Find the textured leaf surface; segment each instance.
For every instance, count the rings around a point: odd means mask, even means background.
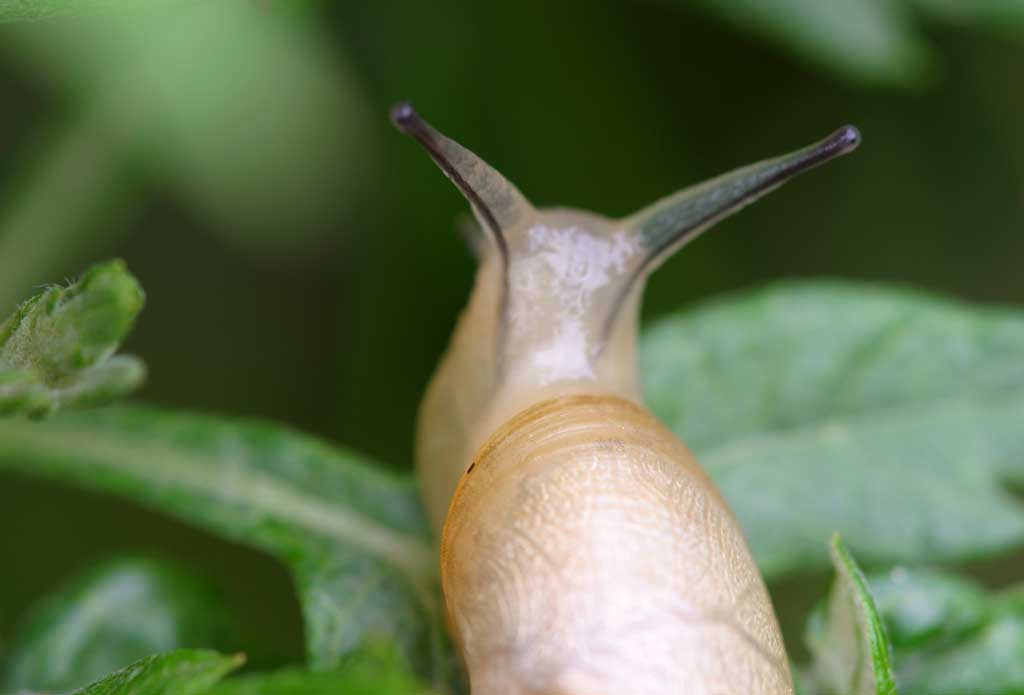
[[[244,660],[241,656],[227,656],[204,650],[178,650],[144,658],[76,692],[75,695],[206,695],[212,686],[229,673],[241,666]]]
[[[992,554],[1024,541],[1024,509],[1005,484],[1024,480],[1024,317],[1011,311],[970,306],[901,289],[827,282],[778,285],[708,304],[657,321],[643,337],[641,363],[649,406],[694,450],[740,518],[759,565],[770,579],[827,565],[820,540],[837,528],[867,565],[959,560]]]
[[[933,570],[905,569],[901,567],[884,574],[872,575],[870,583],[880,613],[893,636],[897,676],[902,695],[1011,695],[1024,691],[1024,585],[994,594],[965,579]]]
[[[21,690],[66,692],[85,685],[143,657],[184,647],[227,648],[231,622],[221,595],[212,587],[172,565],[148,559],[126,558],[106,563],[88,572],[52,595],[33,610],[10,650],[0,692],[16,692]]]
[[[92,412],[61,415],[45,422],[0,421],[0,468],[39,475],[126,497],[227,537],[268,551],[286,562],[296,572],[307,619],[307,644],[312,665],[323,669],[339,665],[346,654],[368,641],[394,639],[418,672],[441,680],[450,666],[438,617],[435,552],[412,479],[391,476],[353,454],[283,428],[247,421],[180,415],[144,409],[110,408]]]
[[[813,656],[812,674],[819,689],[838,695],[896,695],[895,681],[892,670],[891,646],[863,574],[838,534],[834,534],[830,546],[830,552],[836,573],[823,614],[818,614],[811,624],[808,636],[808,645]]]
[[[0,413],[48,414],[62,408],[86,407],[107,402],[132,391],[142,383],[145,373],[142,363],[137,358],[112,355],[131,329],[144,301],[144,292],[120,260],[92,266],[80,279],[66,287],[53,286],[19,306],[15,313],[0,326]]]

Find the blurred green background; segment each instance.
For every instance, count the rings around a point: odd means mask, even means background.
[[[644,313],[648,318],[705,296],[782,277],[831,276],[905,283],[984,302],[1024,306],[1024,3],[1011,0],[737,0],[437,2],[155,2],[128,12],[116,1],[42,4],[79,12],[0,25],[0,301],[4,315],[43,283],[62,280],[101,258],[122,256],[147,290],[147,306],[126,349],[145,358],[151,375],[140,399],[157,405],[269,417],[344,443],[397,468],[409,468],[417,403],[471,285],[473,263],[455,229],[468,206],[419,148],[390,129],[388,105],[408,97],[432,123],[488,159],[539,205],[566,205],[621,216],[686,185],[816,140],[847,121],[860,127],[865,141],[858,153],[799,180],[722,225],[664,266],[650,282]],[[0,558],[0,635],[10,635],[28,603],[111,551],[153,552],[178,558],[218,579],[269,661],[299,658],[302,626],[286,572],[273,561],[116,500],[7,476],[0,481]],[[0,20],[19,3],[0,3]]]

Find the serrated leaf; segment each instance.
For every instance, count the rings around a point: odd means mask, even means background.
[[[0,692],[28,690],[44,692],[66,692],[83,686],[113,671],[148,655],[184,647],[227,648],[231,622],[221,595],[212,587],[173,565],[151,559],[123,558],[104,563],[78,577],[34,608],[10,648]]]
[[[868,82],[897,83],[911,83],[922,77],[928,62],[928,51],[914,30],[906,6],[887,0],[734,0],[725,3],[714,0],[673,0],[680,4],[693,4],[747,32],[775,43],[807,62],[824,67],[851,78]]]
[[[307,619],[307,646],[314,668],[332,668],[359,645],[384,639],[394,640],[417,672],[440,682],[448,677],[451,664],[440,621],[436,554],[412,478],[392,476],[355,454],[281,427],[246,420],[172,414],[155,410],[117,407],[84,413],[64,414],[41,423],[12,420],[0,421],[0,468],[64,481],[127,498],[239,542],[260,548],[281,558],[296,573]]]
[[[1024,508],[1005,486],[1024,477],[1024,316],[1012,311],[971,306],[902,289],[833,282],[780,284],[717,301],[657,321],[642,337],[641,362],[649,405],[695,452],[740,518],[759,565],[770,579],[826,565],[819,540],[836,528],[857,549],[862,562],[871,565],[962,560],[990,555],[1024,542]]]
[[[142,289],[120,259],[92,266],[76,281],[65,287],[53,286],[19,306],[15,313],[0,326],[0,414],[22,413],[35,416],[46,415],[61,409],[87,407],[102,404],[128,393],[141,385],[145,375],[144,365],[137,358],[113,354],[130,331],[145,300]]]
[[[1024,691],[1024,586],[990,594],[971,581],[935,570],[897,568],[887,573],[870,576],[870,583],[879,611],[893,638],[897,676],[902,695],[1012,695]]]
[[[891,646],[863,574],[839,535],[834,534],[829,547],[836,575],[829,593],[823,615],[812,621],[807,642],[813,657],[812,670],[815,683],[826,692],[842,695],[897,695],[892,668]]]
[[[242,665],[245,659],[241,655],[227,656],[204,650],[177,650],[162,654],[146,657],[75,692],[75,695],[204,695],[222,678]]]

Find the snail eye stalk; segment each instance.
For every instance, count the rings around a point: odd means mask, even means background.
[[[821,141],[794,152],[747,166],[671,195],[630,216],[625,223],[641,241],[647,250],[646,269],[663,260],[698,236],[717,222],[736,212],[797,175],[854,150],[861,141],[860,133],[855,127],[847,125],[839,129]]]
[[[474,153],[440,133],[421,117],[408,102],[401,102],[390,109],[391,120],[400,131],[409,135],[420,143],[434,161],[469,201],[478,219],[493,239],[503,259],[507,259],[508,247],[505,232],[533,212],[533,207],[511,182]]]

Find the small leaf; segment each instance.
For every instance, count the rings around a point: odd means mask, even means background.
[[[77,688],[147,655],[184,647],[225,647],[231,623],[221,595],[215,589],[173,565],[148,559],[124,558],[105,563],[89,571],[52,595],[30,612],[26,623],[11,646],[0,692],[27,690],[64,692]]]
[[[80,279],[66,287],[51,287],[24,303],[0,327],[0,413],[48,414],[63,408],[82,408],[102,404],[132,391],[142,383],[146,371],[138,358],[112,355],[130,331],[144,301],[142,289],[120,260],[92,266]]]
[[[886,574],[872,576],[871,585],[879,611],[894,638],[895,664],[901,692],[906,695],[1015,695],[1024,691],[1024,585],[994,594],[988,593],[971,581],[934,570],[900,568]]]
[[[318,669],[337,667],[348,653],[367,643],[393,638],[416,672],[441,683],[450,676],[451,658],[441,627],[436,554],[413,479],[391,475],[351,452],[337,449],[288,429],[250,421],[173,414],[148,409],[110,408],[85,413],[63,414],[41,423],[0,419],[0,468],[70,482],[130,499],[232,539],[270,552],[289,565],[296,574],[307,620],[307,646],[311,664]]]
[[[833,282],[808,282],[778,285],[716,301],[656,322],[644,335],[640,356],[650,408],[694,451],[738,515],[760,567],[770,579],[826,566],[819,539],[838,528],[868,566],[951,561],[988,556],[1024,542],[1024,507],[1006,486],[1024,480],[1024,316],[1019,312],[971,306],[901,289]]]
[[[394,651],[382,648],[372,648],[361,652],[348,659],[339,670],[319,673],[295,669],[287,669],[266,674],[258,673],[229,679],[216,686],[208,695],[429,695],[428,689],[419,683],[409,674]]]
[[[178,650],[144,658],[78,691],[73,695],[207,695],[209,689],[229,673],[242,665],[245,659],[241,655],[227,656],[204,650]]]
[[[834,534],[829,547],[836,575],[829,593],[823,615],[819,614],[812,624],[808,637],[808,645],[813,656],[812,670],[815,682],[826,691],[840,695],[896,695],[895,680],[892,671],[891,647],[863,574],[838,534]]]

